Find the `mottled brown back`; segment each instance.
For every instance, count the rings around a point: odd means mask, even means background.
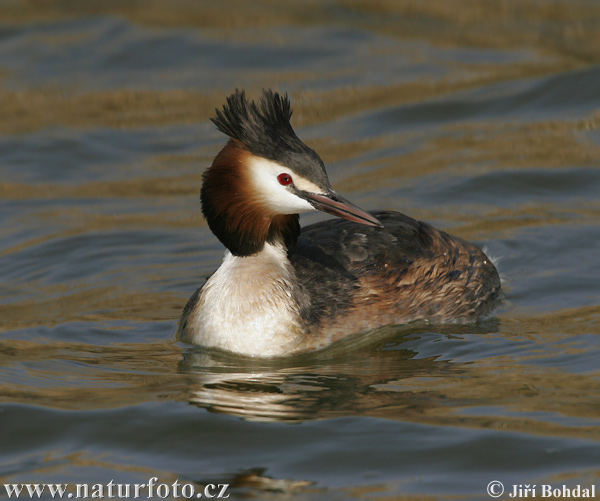
[[[382,325],[404,323],[419,319],[426,319],[436,322],[449,322],[473,320],[489,312],[498,302],[500,291],[500,279],[495,266],[479,248],[465,241],[397,212],[376,212],[372,214],[384,224],[383,230],[338,219],[332,220],[305,227],[297,244],[288,252],[302,288],[311,302],[304,313],[309,332],[320,333],[324,330],[342,335],[349,328],[354,332]]]

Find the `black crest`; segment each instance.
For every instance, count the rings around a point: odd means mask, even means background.
[[[284,165],[288,165],[317,182],[321,182],[328,186],[327,177],[323,163],[319,155],[301,141],[296,135],[290,123],[292,112],[291,105],[287,95],[282,95],[271,90],[263,90],[263,94],[258,102],[246,100],[245,91],[236,90],[232,95],[228,97],[223,108],[216,110],[216,117],[211,119],[220,131],[239,142],[241,146],[255,155],[279,162]]]
[[[211,119],[220,131],[239,141],[248,147],[262,143],[265,137],[277,136],[283,134],[295,135],[290,123],[292,114],[291,105],[287,95],[282,96],[278,93],[271,90],[264,90],[258,105],[255,101],[248,102],[245,95],[245,91],[236,89],[235,93],[228,97],[227,101],[222,110],[216,109],[216,117]]]

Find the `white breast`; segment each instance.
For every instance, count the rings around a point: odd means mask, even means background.
[[[245,257],[235,257],[227,250],[222,264],[202,288],[198,302],[189,316],[185,332],[182,337],[184,341],[205,346],[220,348],[251,356],[276,356],[294,353],[302,339],[302,331],[297,303],[293,295],[294,274],[285,249],[282,245],[265,244],[264,249],[256,255]]]

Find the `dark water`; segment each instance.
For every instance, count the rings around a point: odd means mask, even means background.
[[[232,498],[275,499],[425,499],[445,497],[487,499],[487,483],[499,479],[511,491],[513,484],[600,487],[600,36],[600,6],[593,2],[368,2],[199,3],[3,2],[0,6],[0,389],[0,483],[147,483],[152,476],[164,483],[229,483]],[[202,172],[225,140],[207,119],[236,86],[256,96],[263,86],[290,92],[297,132],[323,156],[335,187],[365,209],[397,209],[484,246],[497,263],[504,280],[505,298],[495,317],[478,325],[433,327],[424,325],[389,328],[316,355],[275,362],[252,362],[195,350],[174,341],[178,317],[189,295],[220,262],[223,251],[199,216],[198,195]],[[324,217],[309,213],[304,223]]]

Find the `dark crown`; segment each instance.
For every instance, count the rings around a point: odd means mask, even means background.
[[[329,183],[323,162],[317,153],[302,142],[295,133],[290,122],[292,114],[291,105],[287,95],[282,95],[271,90],[264,90],[259,102],[247,101],[244,90],[237,90],[227,98],[226,103],[221,110],[216,109],[216,117],[211,119],[218,129],[238,142],[237,146],[244,148],[255,155],[275,161],[290,167],[300,174],[325,188],[329,188]]]
[[[271,90],[263,90],[263,94],[258,103],[254,101],[249,102],[246,98],[245,91],[236,89],[235,93],[228,97],[227,101],[222,110],[216,109],[216,117],[211,119],[220,131],[239,141],[251,150],[255,147],[278,137],[288,134],[296,138],[295,134],[290,123],[290,119],[292,115],[291,105],[287,95],[282,96],[278,93]]]

